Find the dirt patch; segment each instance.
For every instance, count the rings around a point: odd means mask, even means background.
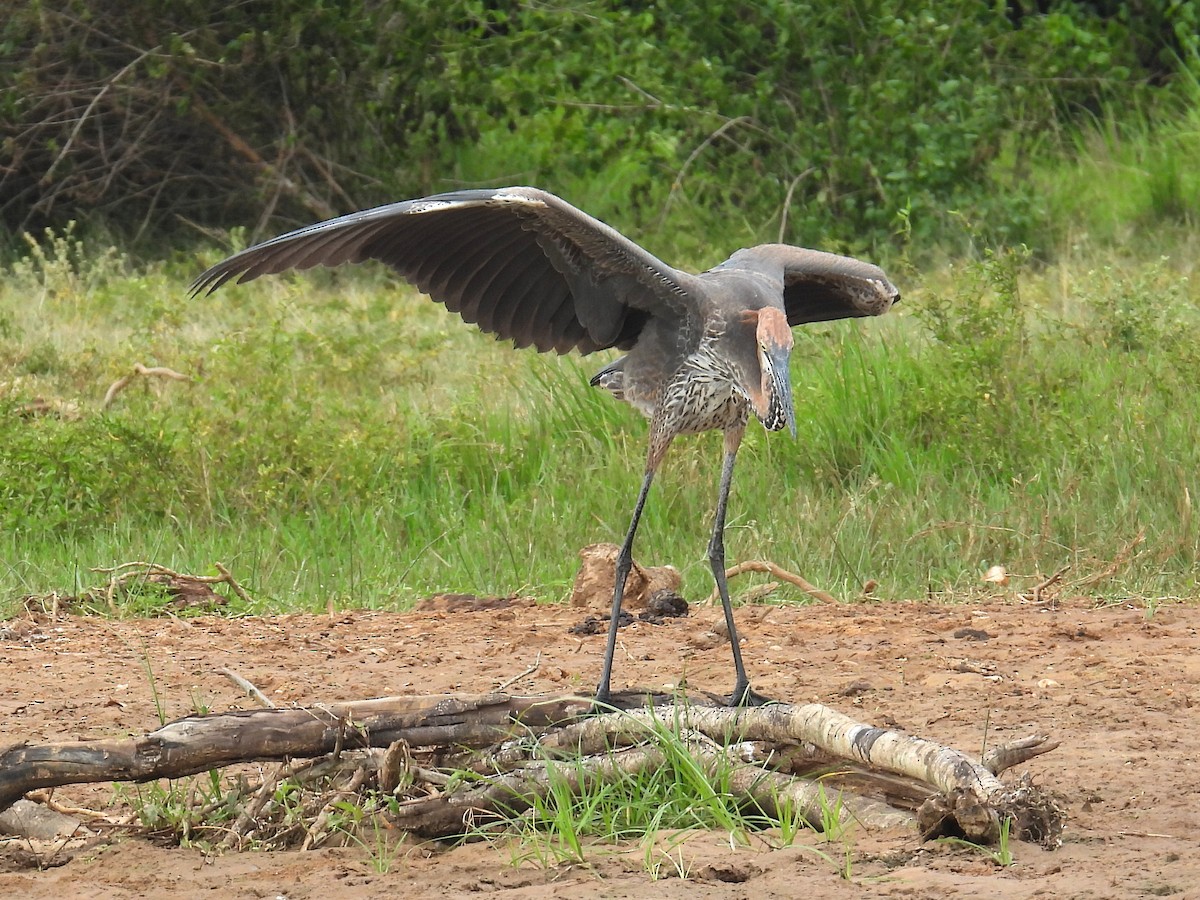
[[[652,884],[642,847],[598,849],[591,868],[544,869],[513,863],[517,850],[476,844],[452,849],[402,846],[383,874],[362,847],[275,853],[229,853],[217,858],[130,838],[81,850],[65,864],[39,872],[19,846],[0,844],[0,895],[27,898],[277,896],[330,900],[398,893],[415,896],[505,892],[510,896],[794,897],[801,890],[806,897],[1200,897],[1200,770],[1193,739],[1200,701],[1200,608],[1172,604],[1157,610],[1067,602],[1058,608],[996,603],[973,607],[910,603],[794,607],[756,606],[737,610],[746,660],[757,691],[792,702],[823,702],[865,721],[909,730],[970,753],[1037,731],[1062,740],[1062,748],[1019,769],[1064,795],[1071,815],[1061,850],[1017,844],[1014,865],[1001,868],[978,853],[939,844],[922,846],[912,835],[854,833],[850,841],[849,883],[840,877],[845,848],[809,835],[791,849],[730,849],[726,835],[698,835],[677,847]],[[430,608],[407,614],[364,612],[243,619],[10,621],[0,625],[0,744],[120,736],[152,730],[158,723],[155,694],[168,718],[252,705],[216,668],[227,666],[251,680],[280,706],[395,694],[487,691],[529,667],[540,652],[539,668],[507,689],[515,693],[588,691],[598,677],[604,637],[569,634],[583,611],[516,599],[504,603]],[[720,607],[693,607],[689,617],[634,622],[622,630],[614,683],[669,690],[682,675],[693,686],[726,693],[733,684],[728,647],[705,637],[719,627]],[[59,801],[100,808],[112,800],[110,785],[58,789]]]

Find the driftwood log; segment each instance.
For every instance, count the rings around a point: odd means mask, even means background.
[[[579,782],[664,765],[664,755],[653,734],[673,728],[700,765],[711,772],[724,765],[734,793],[770,813],[787,804],[815,826],[831,808],[824,795],[837,791],[839,816],[867,828],[917,827],[924,838],[952,835],[985,844],[998,840],[1002,820],[1011,819],[1014,836],[1056,847],[1065,814],[1049,795],[1023,780],[1012,786],[996,777],[1002,770],[1054,749],[1058,744],[1038,735],[997,749],[981,762],[925,739],[859,723],[826,706],[781,704],[734,709],[661,696],[651,706],[646,695],[629,693],[615,699],[629,709],[598,715],[590,699],[571,695],[526,697],[495,694],[472,696],[398,697],[338,703],[299,709],[266,709],[187,717],[138,738],[18,745],[0,749],[0,812],[32,790],[75,783],[176,778],[238,763],[348,755],[372,747],[371,765],[359,761],[358,785],[371,770],[380,787],[401,797],[396,825],[425,837],[459,836],[482,817],[519,812],[550,791],[549,769],[557,758],[577,761],[556,771]],[[432,772],[439,766],[476,771],[480,776],[444,790],[447,779]]]

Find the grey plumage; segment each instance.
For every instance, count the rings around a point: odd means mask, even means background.
[[[675,435],[719,428],[725,432],[725,459],[709,556],[725,608],[738,676],[732,702],[748,702],[752,696],[741,659],[724,577],[723,520],[733,461],[751,413],[770,429],[795,428],[788,369],[792,325],[882,314],[900,297],[880,268],[851,258],[776,243],[741,249],[715,268],[697,276],[672,268],[615,230],[549,193],[528,187],[453,192],[379,207],[310,226],[247,249],[207,270],[192,284],[192,293],[211,292],[235,277],[240,282],[283,271],[377,260],[391,267],[419,289],[486,332],[539,351],[589,353],[614,348],[628,353],[600,371],[591,382],[640,409],[650,420],[650,446],[642,488],[618,563],[608,643],[598,699],[607,700],[623,584],[631,564],[633,539],[652,478]]]

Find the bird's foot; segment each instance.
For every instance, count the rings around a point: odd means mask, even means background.
[[[730,696],[726,701],[726,705],[732,707],[753,707],[762,706],[774,702],[773,700],[752,690],[748,682],[736,684]]]
[[[593,697],[590,710],[585,714],[588,716],[600,716],[618,711],[621,707],[614,704],[614,697],[610,688],[606,687],[599,688]]]

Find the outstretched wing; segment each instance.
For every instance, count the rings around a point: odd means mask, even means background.
[[[687,275],[668,266],[619,232],[549,193],[528,186],[497,189],[459,191],[387,205],[309,226],[247,249],[207,270],[192,283],[192,294],[211,292],[235,277],[240,282],[288,270],[376,260],[390,266],[413,285],[478,327],[521,346],[562,353],[575,349],[585,353],[610,347],[630,349],[650,316],[677,317],[686,314]]]
[[[790,326],[838,319],[879,315],[888,311],[900,298],[900,292],[877,266],[849,257],[782,244],[767,244],[739,251],[733,255],[727,264],[764,270],[776,274],[782,269],[784,309]]]

